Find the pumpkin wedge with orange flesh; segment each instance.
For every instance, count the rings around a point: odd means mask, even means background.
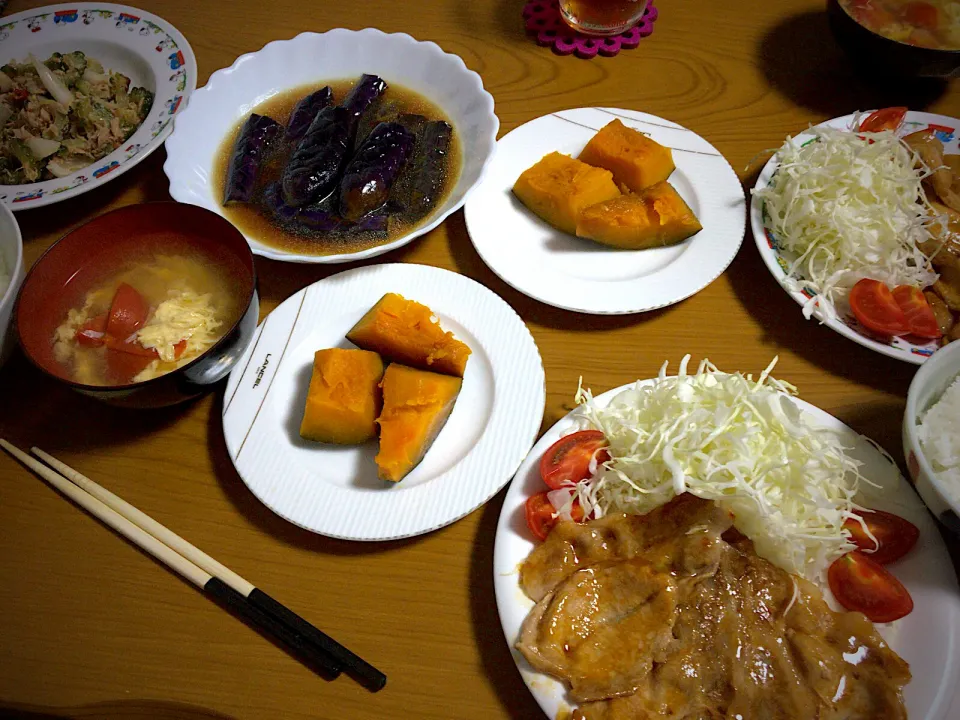
[[[619,196],[620,190],[613,181],[613,175],[609,170],[593,167],[561,153],[554,152],[547,155],[520,175],[513,188],[513,192],[525,206],[553,227],[571,234],[575,232],[577,220],[582,208]]]
[[[379,384],[384,372],[384,365],[379,355],[364,350],[332,348],[317,351],[314,356],[313,369],[300,430],[300,436],[311,441],[341,444],[361,443],[376,437],[376,419],[381,409],[381,392]]]
[[[587,144],[579,156],[580,161],[599,168],[604,168],[612,172],[614,181],[619,185],[625,186],[634,192],[639,192],[668,178],[675,168],[671,149],[661,145],[642,133],[623,124],[619,119],[615,119],[599,130]]]
[[[702,229],[700,222],[674,188],[668,182],[661,182],[649,188],[640,194],[625,194],[618,198],[586,208],[581,214],[577,226],[577,235],[607,245],[623,249],[640,250],[677,244]]]
[[[379,452],[375,458],[380,479],[398,483],[420,463],[449,418],[462,385],[460,378],[421,370],[394,363],[388,366],[381,382],[383,394],[383,407],[377,422],[380,427],[380,441]]]
[[[452,333],[443,330],[430,308],[395,293],[386,293],[345,336],[360,348],[378,353],[387,360],[441,373],[462,377],[471,351],[467,345],[456,339]]]

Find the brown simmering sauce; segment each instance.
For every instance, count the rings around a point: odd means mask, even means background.
[[[426,215],[419,217],[390,216],[387,238],[370,234],[359,234],[346,237],[325,235],[307,230],[300,232],[277,223],[261,201],[262,189],[279,178],[293,146],[287,145],[271,155],[261,169],[257,179],[256,201],[247,204],[237,203],[220,207],[224,216],[244,234],[270,247],[297,254],[327,255],[356,252],[393,241],[424,224],[443,203],[458,180],[462,165],[462,153],[458,130],[454,127],[443,176],[443,190]],[[354,85],[355,79],[320,82],[299,86],[277,94],[253,108],[251,112],[268,116],[285,127],[293,108],[301,98],[326,86],[331,86],[334,104],[340,103]],[[438,106],[418,93],[403,87],[394,85],[387,80],[388,86],[380,101],[379,107],[395,109],[397,114],[409,113],[422,115],[428,120],[451,121]],[[249,115],[245,115],[225,137],[214,160],[215,198],[222,203],[230,158],[238,133]]]

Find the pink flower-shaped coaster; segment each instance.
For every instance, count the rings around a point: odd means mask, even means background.
[[[621,34],[609,37],[598,37],[581,34],[569,27],[561,17],[558,0],[529,0],[523,10],[523,14],[527,31],[536,34],[537,43],[542,46],[552,45],[555,53],[562,55],[576,54],[579,58],[590,59],[597,55],[614,56],[622,49],[632,49],[638,46],[640,39],[652,34],[658,11],[651,0],[638,24]]]

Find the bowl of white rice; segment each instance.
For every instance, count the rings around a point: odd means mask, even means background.
[[[15,342],[14,334],[12,330],[12,314],[20,285],[24,278],[23,248],[21,232],[14,216],[7,206],[0,204],[0,367],[9,356]]]
[[[903,445],[909,471],[917,490],[928,507],[944,525],[960,534],[960,342],[949,344],[936,352],[919,368],[908,390],[907,403],[903,421]]]

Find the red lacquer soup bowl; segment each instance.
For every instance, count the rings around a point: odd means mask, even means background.
[[[113,404],[134,407],[154,407],[174,404],[206,392],[228,375],[252,339],[258,322],[259,305],[253,256],[242,234],[221,216],[200,207],[172,202],[157,202],[123,207],[98,217],[61,238],[32,266],[21,288],[15,312],[17,334],[25,354],[43,373],[83,393]],[[68,365],[58,361],[53,350],[56,330],[64,322],[70,309],[82,308],[87,292],[136,261],[160,255],[180,255],[209,266],[221,279],[219,298],[213,299],[235,309],[217,331],[223,333],[215,343],[191,361],[163,375],[140,382],[112,385],[79,383]]]

